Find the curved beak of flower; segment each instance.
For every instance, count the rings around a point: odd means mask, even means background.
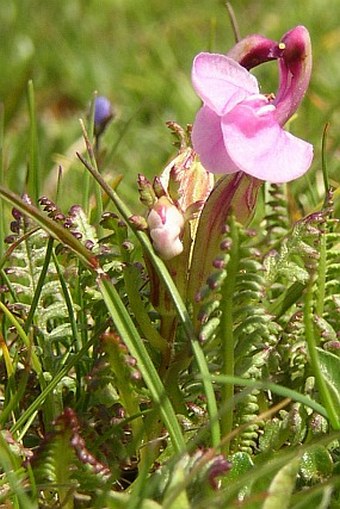
[[[283,54],[282,47],[277,42],[258,34],[252,34],[240,40],[227,54],[227,56],[235,60],[243,67],[249,70],[263,63],[280,58]]]
[[[294,114],[302,100],[308,87],[311,75],[312,65],[312,54],[310,37],[307,29],[303,26],[297,26],[285,34],[279,44],[279,46],[282,51],[282,56],[279,60],[279,88],[274,103],[276,107],[276,119],[280,125],[284,125],[290,117]]]

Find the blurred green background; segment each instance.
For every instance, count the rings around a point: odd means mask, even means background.
[[[185,125],[192,122],[199,105],[190,83],[191,62],[195,54],[203,50],[226,52],[234,42],[233,35],[224,0],[74,0],[2,0],[0,8],[0,98],[5,108],[5,141],[4,145],[5,181],[10,188],[19,193],[24,190],[29,149],[29,118],[27,104],[27,81],[32,78],[34,83],[39,132],[39,156],[42,187],[53,199],[58,163],[64,166],[61,200],[64,208],[80,201],[84,171],[73,156],[80,143],[81,130],[78,119],[84,117],[94,91],[111,99],[117,111],[116,120],[105,133],[102,147],[106,146],[105,172],[111,175],[124,174],[121,192],[131,204],[136,203],[135,182],[138,171],[149,176],[159,173],[175,150],[170,133],[164,123],[170,119]],[[315,145],[316,154],[312,172],[291,185],[293,193],[314,207],[322,193],[320,164],[321,158],[321,138],[325,123],[330,123],[327,147],[327,159],[332,183],[338,184],[340,124],[339,111],[340,91],[340,4],[338,0],[267,0],[237,0],[232,3],[242,36],[256,32],[275,39],[297,24],[304,24],[310,30],[313,44],[314,68],[310,89],[291,127],[292,131]],[[275,91],[277,84],[276,63],[269,63],[256,70],[264,92]],[[59,154],[70,154],[66,159]]]

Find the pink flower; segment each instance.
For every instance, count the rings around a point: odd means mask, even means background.
[[[180,238],[184,225],[184,218],[182,214],[174,204],[173,205],[166,196],[162,196],[157,201],[150,211],[147,220],[150,234],[154,248],[162,259],[168,260],[180,254],[183,250],[183,245]]]
[[[194,60],[192,74],[193,86],[203,102],[203,106],[199,111],[194,122],[192,134],[193,147],[199,155],[202,163],[207,170],[216,173],[230,174],[240,171],[259,179],[275,183],[283,183],[297,178],[305,173],[311,165],[313,154],[313,146],[282,129],[282,125],[293,115],[301,101],[308,86],[311,70],[311,50],[308,32],[304,27],[299,26],[287,33],[276,47],[279,64],[280,82],[276,99],[272,99],[260,93],[259,85],[256,78],[230,56],[210,53],[200,53]]]

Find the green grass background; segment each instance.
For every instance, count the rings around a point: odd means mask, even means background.
[[[0,7],[0,101],[4,102],[6,134],[4,147],[5,161],[5,183],[13,190],[20,193],[25,189],[29,141],[29,118],[27,104],[27,81],[33,79],[35,92],[39,134],[39,155],[42,189],[53,198],[58,164],[64,166],[60,204],[65,208],[81,200],[84,169],[72,158],[81,136],[79,117],[83,117],[95,90],[111,99],[117,111],[116,120],[105,134],[104,145],[108,151],[105,161],[105,170],[109,175],[124,174],[121,192],[131,204],[136,203],[135,182],[138,171],[150,176],[157,174],[174,152],[171,136],[165,125],[166,120],[174,120],[182,124],[191,123],[200,103],[192,89],[190,75],[192,59],[201,50],[224,52],[233,44],[233,34],[223,0],[17,0],[2,0]],[[339,156],[340,120],[339,116],[340,86],[340,3],[336,0],[268,0],[239,0],[231,2],[243,36],[256,32],[277,39],[294,25],[303,24],[310,30],[313,44],[314,68],[310,89],[291,128],[294,133],[312,142],[316,151],[312,172],[291,186],[295,194],[305,196],[310,205],[315,205],[319,197],[317,191],[321,186],[320,156],[322,131],[326,122],[330,122],[327,150],[328,163],[331,180],[336,186],[339,180]],[[277,71],[275,63],[269,63],[256,71],[264,92],[275,91],[277,84]],[[59,156],[67,153],[71,155],[66,159]]]

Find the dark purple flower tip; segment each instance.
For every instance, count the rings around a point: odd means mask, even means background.
[[[278,43],[272,40],[257,34],[253,34],[246,37],[238,42],[226,55],[235,60],[248,70],[249,70],[261,64],[269,61],[278,59],[282,54],[282,49]]]
[[[94,109],[94,131],[96,136],[100,135],[104,130],[107,125],[112,119],[114,116],[114,111],[111,102],[104,96],[99,96],[95,98]]]
[[[294,114],[301,102],[307,90],[311,76],[312,66],[312,52],[310,36],[307,29],[303,26],[297,26],[285,34],[281,40],[280,45],[283,50],[282,58],[279,59],[279,71],[280,75],[279,82],[279,88],[274,103],[277,109],[276,116],[278,122],[282,125]]]

